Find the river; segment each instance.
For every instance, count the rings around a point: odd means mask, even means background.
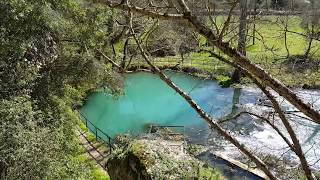
[[[237,159],[240,155],[237,149],[214,132],[209,129],[208,126],[185,101],[185,100],[164,83],[160,79],[157,75],[144,72],[125,75],[124,95],[115,97],[105,92],[100,92],[95,93],[90,96],[81,110],[82,114],[97,127],[110,136],[114,137],[118,134],[126,133],[139,134],[147,132],[150,125],[181,126],[185,127],[175,130],[185,133],[190,143],[194,143],[212,146],[212,150],[219,151]],[[240,89],[228,88],[221,88],[216,81],[206,80],[185,74],[171,71],[166,71],[166,73],[173,81],[192,97],[208,114],[218,119],[235,113],[240,110],[249,110],[263,115],[272,109],[258,103],[259,99],[263,98],[262,93],[258,90],[254,88],[244,88]],[[288,150],[287,146],[271,127],[257,119],[248,116],[244,116],[238,120],[226,124],[225,127],[240,141],[253,150],[262,153],[284,158],[297,163],[297,159],[292,152]],[[320,130],[320,126],[305,119],[302,114],[297,113],[293,113],[291,123],[296,131],[306,153],[307,158],[313,169],[320,170]],[[320,93],[317,91],[297,91],[298,94],[318,109],[320,106]],[[279,100],[284,108],[293,112],[295,109],[279,97]],[[275,123],[281,130],[284,127],[277,121]],[[292,166],[296,166],[293,162]]]

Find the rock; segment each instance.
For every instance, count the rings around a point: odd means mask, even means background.
[[[124,180],[122,179],[129,180],[151,180],[151,177],[146,170],[146,165],[150,164],[143,158],[144,154],[136,154],[141,150],[135,148],[139,147],[139,144],[134,144],[128,151],[118,154],[109,160],[107,164],[108,173],[111,179],[114,180]]]
[[[168,127],[164,127],[152,126],[150,129],[150,133],[155,135],[155,136],[159,137],[164,140],[175,141],[184,141],[185,139],[183,134],[179,133],[177,133],[173,131],[169,128]]]
[[[148,180],[153,179],[210,179],[212,176],[216,179],[224,179],[218,172],[209,167],[205,167],[203,163],[199,161],[186,152],[183,147],[183,141],[167,141],[159,138],[151,140],[147,139],[134,140],[129,144],[118,149],[111,158],[107,164],[108,172],[111,179],[118,180],[126,179],[127,180],[140,180],[144,179]]]

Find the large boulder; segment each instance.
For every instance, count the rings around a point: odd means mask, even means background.
[[[134,140],[125,146],[116,150],[112,158],[108,162],[107,166],[109,175],[112,180],[120,180],[124,179],[129,180],[140,180],[144,179],[148,180],[155,179],[223,179],[223,177],[216,171],[200,162],[185,151],[183,147],[183,141],[168,141],[157,138],[155,139],[146,139]]]

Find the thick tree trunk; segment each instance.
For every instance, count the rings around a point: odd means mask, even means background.
[[[274,78],[263,69],[259,66],[253,63],[240,52],[232,48],[228,43],[224,43],[219,41],[214,33],[202,23],[198,21],[197,17],[191,15],[191,13],[186,6],[185,12],[186,10],[185,16],[188,21],[192,24],[193,28],[199,32],[202,35],[207,38],[209,42],[211,42],[214,46],[218,47],[221,51],[233,59],[236,64],[243,68],[247,70],[255,76],[260,80],[277,92],[278,94],[282,96],[303,113],[312,119],[316,123],[320,124],[320,113],[315,110],[305,103],[291,90],[278,80]]]
[[[238,44],[238,51],[244,56],[246,56],[246,43],[247,37],[246,39],[247,33],[247,0],[240,0],[240,17],[239,21]],[[232,77],[232,81],[236,83],[240,82],[241,76],[241,72],[237,69],[235,69],[233,74]]]
[[[309,117],[315,122],[320,124],[320,114],[316,110],[312,108],[301,100],[298,96],[287,87],[278,80],[274,78],[263,69],[257,65],[253,63],[240,52],[234,49],[227,43],[221,42],[213,32],[197,19],[197,17],[193,16],[183,0],[179,0],[181,7],[183,7],[184,12],[183,16],[169,15],[164,15],[151,12],[140,9],[130,7],[126,7],[127,11],[132,9],[137,12],[156,17],[179,19],[183,18],[188,20],[197,31],[202,35],[207,38],[209,42],[216,46],[224,53],[233,59],[235,64],[241,68],[247,71],[254,76],[254,78],[262,82],[263,82],[264,86],[269,86],[292,104],[303,113]],[[209,125],[217,130],[223,136],[237,147],[251,159],[272,179],[276,179],[276,177],[269,171],[267,167],[259,158],[255,156],[246,148],[235,139],[218,124],[216,123],[214,119],[204,112],[186,93],[182,91],[171,81],[157,68],[151,63],[141,47],[139,47],[145,59],[155,72],[159,74],[161,79],[165,81],[168,85],[178,92],[197,112],[203,119],[207,121]],[[302,150],[298,147],[299,141],[295,139],[293,130],[290,130],[290,124],[284,121],[283,121],[295,145],[294,145],[296,152],[300,159],[303,167],[306,172],[306,176],[310,179],[312,179],[312,174],[308,173],[309,169],[305,159],[304,159]],[[281,116],[279,111],[280,118],[283,120]],[[138,42],[136,38],[137,44]]]
[[[256,39],[256,23],[257,9],[257,0],[254,0],[254,8],[253,23],[253,35],[252,39],[253,37],[252,41],[252,45],[255,45]]]
[[[259,66],[253,63],[247,58],[238,51],[234,49],[227,43],[221,42],[211,29],[205,26],[196,16],[192,15],[191,11],[185,4],[184,0],[177,0],[183,9],[184,13],[182,14],[170,14],[160,13],[148,10],[136,6],[121,4],[123,5],[116,4],[108,0],[102,2],[113,8],[122,9],[128,11],[132,11],[149,16],[150,17],[165,19],[182,20],[187,20],[196,31],[202,35],[207,38],[210,43],[218,48],[225,54],[234,60],[234,63],[247,70],[251,73],[262,82],[269,86],[280,95],[282,96],[299,110],[315,122],[320,124],[320,113],[305,103],[291,90],[278,80],[274,78],[263,69]]]
[[[123,57],[120,65],[121,67],[121,68],[125,70],[126,66],[126,61],[128,52],[129,38],[127,38],[124,45],[123,50]]]
[[[239,32],[238,47],[238,51],[242,53],[245,57],[246,53],[246,48],[247,24],[247,0],[240,0],[240,12],[241,10],[239,22]]]
[[[154,72],[158,74],[160,78],[161,79],[169,86],[173,89],[188,102],[188,103],[200,116],[203,119],[208,123],[210,127],[214,129],[225,138],[234,145],[242,152],[250,158],[270,179],[277,179],[271,172],[268,168],[267,165],[256,156],[247,149],[244,144],[241,144],[238,140],[233,137],[224,129],[219,125],[217,120],[214,119],[200,108],[192,98],[186,93],[182,90],[173,82],[157,67],[152,64],[141,45],[139,41],[135,35],[133,28],[131,28],[131,31],[134,38],[143,57],[148,64]]]
[[[307,58],[308,58],[310,53],[313,41],[313,38],[310,38],[309,41],[308,46],[305,52],[304,56]]]
[[[282,122],[290,136],[291,139],[293,143],[293,145],[291,145],[289,141],[285,138],[281,132],[279,132],[278,128],[273,125],[271,125],[278,133],[284,139],[291,149],[299,158],[303,169],[308,180],[314,180],[315,178],[311,171],[311,170],[303,152],[299,140],[296,135],[290,123],[282,110],[280,105],[274,96],[267,90],[265,86],[261,83],[247,71],[243,69],[234,63],[230,62],[222,57],[217,55],[215,55],[215,57],[226,63],[227,63],[235,68],[239,69],[243,74],[251,79],[264,93],[272,103],[276,113],[278,114]],[[270,124],[268,121],[267,122]]]

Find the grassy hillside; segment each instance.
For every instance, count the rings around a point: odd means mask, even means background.
[[[247,55],[251,60],[264,68],[273,75],[281,80],[286,84],[290,86],[299,87],[306,85],[313,87],[320,86],[320,74],[319,70],[312,70],[308,69],[299,72],[291,70],[291,67],[285,65],[287,51],[285,47],[284,26],[281,22],[285,20],[285,17],[266,16],[268,17],[260,17],[257,19],[256,30],[256,41],[254,45],[252,43],[253,27],[252,23],[248,27],[247,51]],[[154,59],[154,63],[159,66],[173,66],[179,63],[183,67],[195,67],[209,71],[216,75],[223,75],[227,76],[231,74],[232,68],[212,58],[209,53],[202,53],[193,52],[185,55],[185,59],[183,63],[181,61],[181,56],[179,55]],[[287,32],[287,42],[289,51],[291,56],[303,55],[308,45],[308,39],[298,34]],[[302,19],[296,16],[290,16],[288,22],[288,30],[304,34],[305,32],[301,25]],[[320,41],[313,41],[310,56],[314,61],[320,61]],[[199,37],[200,46],[203,48],[208,49],[205,38]],[[138,65],[145,64],[142,59],[138,59],[133,61],[132,65]],[[225,17],[222,16],[216,19],[222,25]],[[231,42],[236,49],[237,41],[234,37]],[[120,51],[122,47],[120,42],[117,46]],[[229,39],[236,34],[232,34],[225,38]],[[237,29],[233,32],[237,34]]]

